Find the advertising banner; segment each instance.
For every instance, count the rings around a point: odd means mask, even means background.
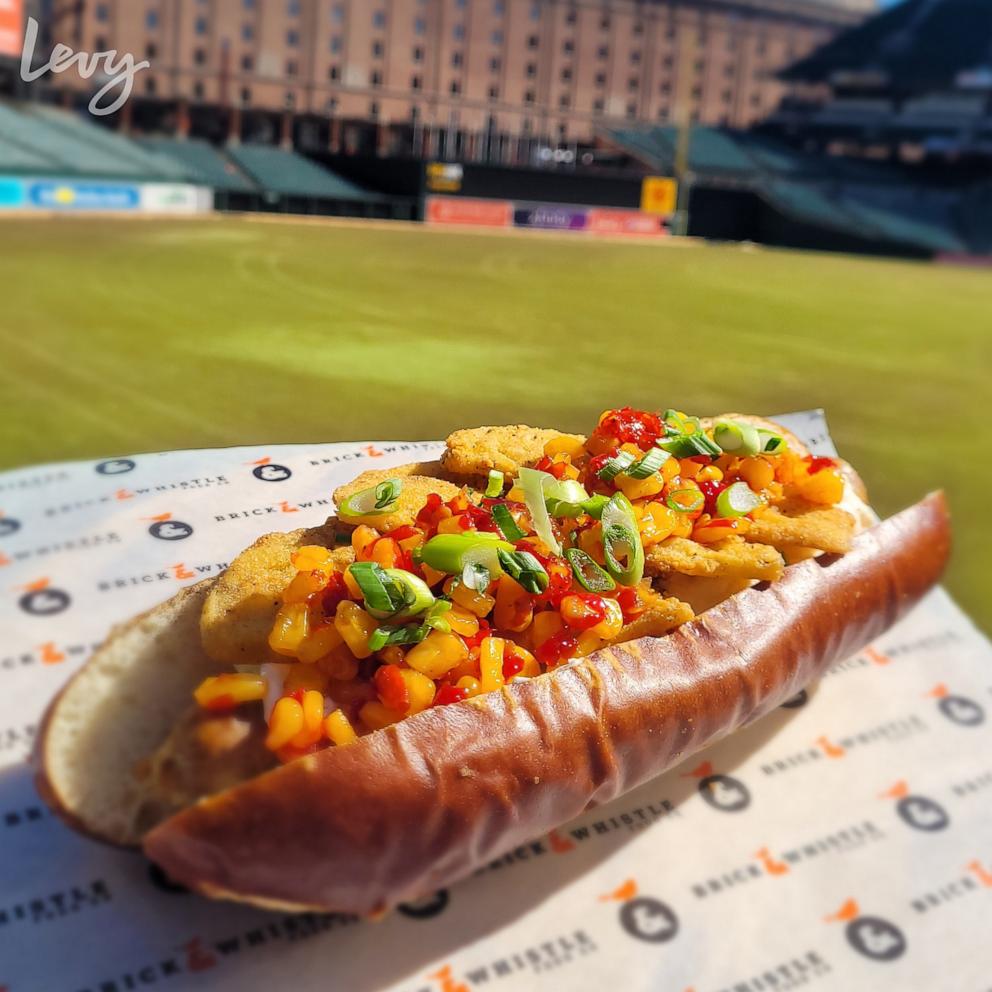
[[[290,988],[295,992],[690,992],[978,992],[989,989],[992,961],[988,922],[992,898],[992,647],[941,589],[872,645],[841,662],[774,712],[656,779],[498,857],[462,883],[400,907],[378,923],[336,913],[291,914],[207,901],[177,886],[136,852],[112,848],[72,833],[40,800],[27,761],[46,704],[113,627],[196,582],[215,576],[262,533],[320,525],[334,509],[331,492],[361,472],[439,457],[440,443],[364,441],[343,443],[272,445],[127,455],[0,472],[0,988],[15,992],[259,992]],[[822,456],[836,454],[820,412],[776,417]]]
[[[6,56],[14,58],[20,57],[22,50],[24,31],[24,17],[23,0],[0,0],[0,57]]]
[[[641,191],[641,210],[647,213],[665,216],[671,215],[675,212],[677,204],[677,183],[673,178],[648,176],[643,179]]]
[[[426,184],[429,189],[436,192],[457,192],[461,190],[464,173],[463,166],[458,163],[429,162],[426,168]]]
[[[194,214],[212,210],[214,196],[209,188],[186,184],[149,184],[67,180],[55,178],[24,178],[0,176],[0,209],[35,210],[73,212],[134,212],[180,214]]]
[[[590,233],[603,235],[616,236],[654,237],[668,235],[668,231],[663,218],[656,215],[647,214],[637,210],[629,210],[602,208],[593,208],[588,211],[588,229]]]
[[[509,227],[513,216],[512,205],[509,201],[449,197],[429,196],[426,201],[425,222],[436,224],[459,225],[482,227]]]
[[[581,231],[587,229],[589,212],[586,208],[573,207],[551,204],[540,204],[529,206],[517,206],[514,211],[514,225],[520,227],[567,231]]]

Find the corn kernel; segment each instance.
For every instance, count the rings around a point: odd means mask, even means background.
[[[456,516],[452,516],[442,520],[438,523],[437,530],[438,534],[460,534],[466,531],[461,525],[461,515]]]
[[[398,543],[394,539],[384,537],[376,541],[372,547],[371,552],[371,560],[377,563],[384,568],[394,568],[398,566],[400,558],[400,551]]]
[[[264,699],[267,688],[266,680],[262,677],[246,673],[236,673],[206,678],[195,691],[194,696],[197,703],[204,708],[221,710],[232,708],[241,703]]]
[[[304,749],[318,742],[322,735],[322,726],[324,715],[324,699],[321,691],[309,690],[304,693],[302,706],[303,716],[303,726],[301,730],[290,742],[291,746],[298,749]]]
[[[402,669],[400,673],[405,682],[410,702],[406,715],[411,715],[420,712],[430,706],[433,701],[436,691],[435,683],[425,675],[410,668]]]
[[[677,514],[665,505],[659,502],[646,503],[639,527],[643,545],[646,548],[665,539],[671,535],[677,524]]]
[[[602,528],[600,523],[596,524],[580,532],[578,538],[578,543],[580,548],[602,566],[605,565],[602,536]]]
[[[604,597],[603,601],[608,615],[601,622],[589,629],[590,633],[606,640],[610,640],[616,637],[620,632],[624,624],[622,609],[616,600]]]
[[[521,632],[529,626],[533,617],[533,602],[526,590],[509,575],[502,575],[498,581],[493,618],[497,628],[508,631]]]
[[[345,746],[357,741],[358,737],[353,727],[345,714],[342,710],[336,709],[326,717],[323,724],[324,733],[331,742],[338,746]]]
[[[458,688],[464,688],[467,692],[469,698],[479,694],[482,690],[480,681],[476,678],[471,676],[464,676],[459,678],[456,684]]]
[[[626,475],[618,475],[614,480],[619,489],[631,500],[647,498],[658,494],[664,489],[665,481],[659,473],[654,473],[646,479],[636,479]]]
[[[485,617],[493,608],[495,604],[495,598],[477,590],[472,589],[460,582],[453,585],[451,595],[453,601],[479,617]]]
[[[363,609],[355,603],[348,600],[344,600],[338,603],[334,624],[346,644],[356,658],[362,659],[370,656],[372,652],[368,645],[368,639],[378,626],[375,620]]]
[[[299,572],[306,572],[314,570],[330,570],[332,563],[331,552],[326,548],[316,545],[309,545],[296,549],[290,556],[292,564]]]
[[[407,652],[406,662],[409,667],[433,679],[437,680],[466,659],[468,650],[464,642],[456,635],[433,630],[420,644],[415,645]]]
[[[738,471],[741,478],[756,492],[760,492],[772,484],[775,476],[774,470],[768,459],[760,457],[751,457],[741,461]]]
[[[801,497],[811,502],[823,505],[831,505],[840,501],[843,497],[843,481],[836,471],[824,469],[809,476],[798,484],[798,492]]]
[[[482,692],[489,692],[499,688],[504,685],[502,670],[505,646],[505,640],[495,637],[485,637],[481,643],[480,648],[480,683]]]
[[[703,467],[697,476],[697,482],[708,481],[722,481],[723,477],[723,472],[715,465],[711,464]]]
[[[289,697],[282,697],[277,701],[270,717],[269,728],[265,743],[266,747],[276,752],[287,744],[300,733],[304,726],[304,712],[303,707],[296,699]]]
[[[308,634],[298,647],[295,655],[302,663],[309,664],[315,662],[343,643],[343,639],[333,623],[325,623],[316,628],[311,628]]]
[[[533,647],[538,647],[555,634],[561,631],[565,627],[561,617],[556,611],[545,611],[535,614],[531,629]]]
[[[446,577],[446,573],[435,569],[425,563],[421,563],[421,569],[428,585],[432,587]]]
[[[291,604],[303,602],[310,596],[326,587],[327,577],[322,571],[312,570],[298,572],[283,592],[281,597],[284,604]]]
[[[282,606],[278,612],[268,639],[269,646],[278,654],[294,657],[300,645],[309,633],[309,615],[305,603],[295,603]]]
[[[344,572],[344,582],[350,596],[358,600],[364,600],[364,595],[359,584],[350,569]]]
[[[360,709],[359,714],[362,721],[370,730],[380,730],[397,722],[404,716],[389,709],[376,699],[364,704]]]
[[[563,435],[550,439],[544,446],[544,455],[551,457],[560,454],[568,455],[571,459],[578,459],[585,455],[583,440]]]
[[[367,525],[361,524],[352,533],[351,539],[353,549],[358,560],[367,560],[365,553],[376,540],[381,536],[378,531]]]
[[[443,618],[449,624],[451,631],[465,637],[472,637],[479,631],[479,619],[475,614],[456,606],[446,613]]]

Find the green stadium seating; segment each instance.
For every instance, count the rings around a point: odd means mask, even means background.
[[[340,201],[372,202],[382,200],[380,196],[366,191],[354,184],[326,170],[294,152],[271,146],[256,144],[229,145],[227,152],[234,162],[239,166],[265,190],[279,195],[306,197]]]
[[[44,174],[50,171],[51,161],[45,157],[25,148],[12,143],[0,136],[0,173],[39,174]]]
[[[161,137],[140,138],[143,147],[180,164],[200,182],[224,192],[257,192],[258,188],[230,158],[207,142],[199,139],[176,139]]]

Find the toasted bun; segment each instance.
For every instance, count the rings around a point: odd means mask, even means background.
[[[298,760],[193,805],[152,830],[144,839],[145,852],[176,880],[207,895],[269,907],[375,913],[458,880],[505,851],[551,829],[593,805],[605,803],[779,705],[837,661],[857,651],[892,625],[938,581],[949,554],[950,530],[945,498],[939,493],[859,535],[851,553],[802,561],[771,586],[746,589],[668,635],[611,646],[560,670],[464,702],[425,711],[343,748],[331,748]],[[110,733],[133,753],[141,753],[117,726],[102,721],[115,688],[96,684],[97,695],[68,711],[90,739]],[[50,729],[42,750],[65,767],[67,731]],[[91,783],[94,757],[108,752],[103,745],[84,754]]]
[[[73,827],[96,838],[122,845],[138,845],[142,835],[141,808],[145,798],[134,772],[138,762],[152,753],[167,736],[180,714],[189,707],[192,692],[203,677],[221,670],[200,648],[199,623],[205,600],[217,579],[209,579],[186,588],[166,602],[114,629],[105,643],[64,688],[49,707],[41,728],[34,758],[38,790],[52,808]]]

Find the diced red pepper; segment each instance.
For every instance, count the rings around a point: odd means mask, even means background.
[[[488,620],[484,618],[479,618],[479,628],[476,634],[468,636],[462,635],[462,639],[469,648],[475,648],[480,646],[483,639],[489,635],[491,629]]]
[[[636,587],[622,587],[615,597],[621,609],[625,623],[631,622],[645,612],[645,606],[641,601],[638,593]]]
[[[437,513],[441,508],[444,502],[439,494],[435,493],[430,493],[427,498],[425,503],[416,516],[417,523],[428,527],[433,526],[436,522]]]
[[[829,457],[808,455],[803,459],[809,466],[809,471],[811,475],[825,469],[837,467],[837,461]]]
[[[410,525],[403,525],[389,532],[386,536],[390,537],[398,542],[400,542],[409,538],[422,535],[422,531]]]
[[[595,430],[593,434],[615,438],[622,443],[633,443],[643,451],[652,447],[657,439],[663,435],[664,429],[661,419],[657,414],[635,410],[629,407],[611,411],[604,417]]]
[[[382,665],[376,670],[373,680],[378,695],[383,705],[397,713],[405,713],[410,707],[409,691],[398,666],[394,664]]]
[[[715,518],[717,515],[717,499],[720,493],[730,485],[722,481],[712,480],[705,480],[698,483],[699,489],[705,497],[705,502],[702,510]]]
[[[324,590],[319,595],[321,609],[326,616],[334,616],[338,603],[345,599],[349,598],[349,593],[342,573],[335,571],[330,576]]]
[[[524,659],[515,654],[508,648],[504,653],[504,660],[502,668],[503,679],[508,681],[513,677],[521,672],[524,666]]]
[[[547,667],[552,668],[573,656],[578,648],[578,638],[565,629],[553,635],[536,648],[535,653],[537,660]]]
[[[445,705],[462,701],[468,698],[468,693],[467,689],[449,684],[445,684],[439,689],[434,698],[432,705],[437,706]]]
[[[561,614],[566,625],[577,630],[587,630],[607,619],[607,609],[603,597],[592,593],[569,593],[568,602],[563,602]]]

